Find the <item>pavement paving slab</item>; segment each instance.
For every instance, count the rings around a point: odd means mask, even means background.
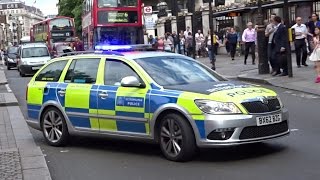
[[[48,168],[43,154],[40,148],[35,143],[32,135],[27,125],[24,117],[21,111],[17,100],[14,94],[9,92],[7,93],[0,93],[0,180],[51,180],[51,176]],[[1,81],[5,82],[1,78],[5,77],[5,75],[0,69],[0,85],[1,87]],[[3,77],[1,74],[3,73]]]

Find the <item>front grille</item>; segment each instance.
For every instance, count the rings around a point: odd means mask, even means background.
[[[279,101],[276,97],[275,99],[268,99],[268,103],[264,103],[260,101],[246,102],[242,103],[243,107],[250,113],[264,113],[276,111],[281,109],[281,106]]]
[[[283,121],[283,122],[275,124],[263,126],[255,126],[245,127],[242,131],[240,135],[239,139],[243,140],[244,139],[249,139],[258,138],[275,135],[283,133],[288,131],[288,123],[287,121]]]

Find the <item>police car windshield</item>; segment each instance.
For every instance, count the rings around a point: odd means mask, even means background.
[[[227,79],[225,79],[216,74],[208,68],[203,65],[192,60],[187,58],[181,57],[174,57],[167,56],[163,57],[151,57],[138,59],[134,60],[148,73],[150,77],[160,85],[166,87],[164,86],[186,85],[194,83],[223,81]]]
[[[22,54],[22,58],[26,58],[39,57],[45,57],[49,56],[49,53],[47,48],[45,47],[31,47],[29,48],[23,48]]]

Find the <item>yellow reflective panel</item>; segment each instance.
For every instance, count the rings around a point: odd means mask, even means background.
[[[27,101],[28,104],[33,104],[42,105],[43,101],[43,97],[44,89],[46,86],[47,82],[40,82],[32,81],[34,82],[30,82],[28,86]]]
[[[200,115],[204,113],[197,107],[197,106],[194,101],[197,99],[207,99],[211,97],[207,95],[197,94],[198,93],[183,92],[179,97],[177,103],[179,105],[187,110],[189,114]]]
[[[119,87],[116,94],[116,111],[130,112],[139,113],[144,113],[145,111],[145,98],[148,90],[145,87],[144,89],[138,88]]]
[[[116,120],[112,119],[104,118],[99,118],[100,128],[100,130],[113,131],[117,131],[117,127]],[[104,116],[102,115],[109,116],[115,116],[115,111],[111,110],[100,110],[99,108],[98,113],[99,115]]]
[[[90,109],[89,108],[90,98],[90,91],[92,87],[92,85],[90,84],[76,84],[70,83],[67,87],[66,91],[65,100],[65,107]]]
[[[99,120],[98,118],[94,118],[90,117],[90,121],[91,129],[98,130],[100,129],[99,124]],[[97,115],[97,109],[89,109],[89,114],[95,116]]]

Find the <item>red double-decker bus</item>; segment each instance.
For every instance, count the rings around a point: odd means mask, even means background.
[[[84,0],[83,5],[83,15],[82,24],[83,34],[82,34],[85,50],[94,49],[95,45],[108,44],[112,45],[137,44],[143,44],[142,12],[142,0]]]
[[[75,35],[75,30],[74,19],[69,17],[59,16],[57,16],[57,17],[44,20],[33,25],[33,26],[30,30],[30,39],[33,43],[34,41],[38,42],[43,41],[43,42],[47,42],[48,47],[51,52],[53,51],[54,43],[61,42],[66,42],[71,40],[69,39],[74,39]]]

